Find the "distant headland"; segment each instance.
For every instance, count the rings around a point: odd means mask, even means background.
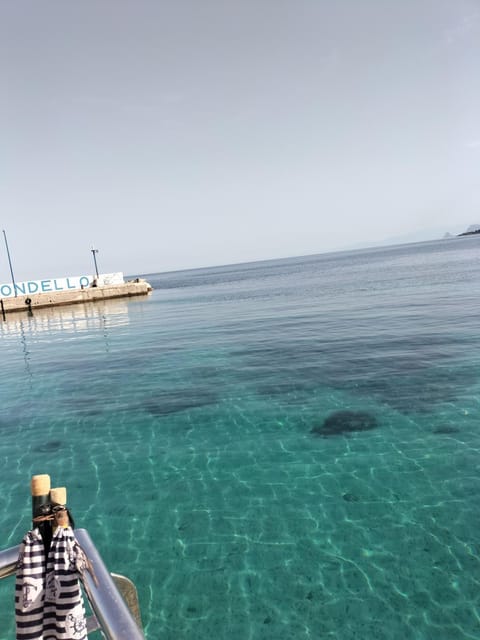
[[[446,232],[443,237],[443,239],[449,239],[457,237],[476,235],[480,235],[480,224],[474,224],[469,226],[465,232],[454,235],[450,232]]]
[[[470,225],[466,231],[457,235],[459,236],[457,237],[471,235],[480,234],[480,224],[476,224],[474,225]]]

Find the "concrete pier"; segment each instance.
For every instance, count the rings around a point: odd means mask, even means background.
[[[144,280],[139,278],[120,284],[99,286],[86,288],[27,295],[20,295],[16,297],[2,298],[0,306],[0,320],[3,319],[2,314],[4,315],[16,312],[23,312],[43,308],[48,308],[109,299],[148,295],[152,290],[151,284]]]

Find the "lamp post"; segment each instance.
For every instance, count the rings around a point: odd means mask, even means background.
[[[97,278],[99,278],[98,266],[97,265],[96,254],[98,253],[98,249],[97,249],[92,246],[91,250],[93,257],[95,268],[95,270]]]
[[[13,288],[15,297],[17,297],[17,292],[13,271],[10,254],[7,239],[5,230],[3,230],[3,232],[5,243],[7,254],[10,270],[12,281]]]

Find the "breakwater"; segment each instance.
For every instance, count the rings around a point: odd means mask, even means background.
[[[0,313],[5,321],[7,313],[32,312],[36,309],[68,305],[110,299],[146,295],[152,291],[152,286],[145,280],[139,278],[124,283],[94,287],[93,286],[75,289],[34,294],[19,295],[0,299]]]

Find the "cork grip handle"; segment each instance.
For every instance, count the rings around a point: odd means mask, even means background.
[[[31,480],[31,493],[32,497],[48,496],[50,491],[51,482],[49,474],[34,475]]]

